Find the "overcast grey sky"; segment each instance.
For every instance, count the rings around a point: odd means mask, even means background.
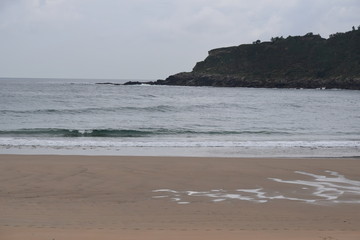
[[[327,38],[330,33],[350,31],[351,27],[360,25],[360,0],[354,0],[0,0],[0,77],[33,77],[78,78],[147,79],[166,78],[168,75],[184,71],[191,71],[196,62],[203,60],[207,55],[207,51],[214,48],[244,44],[259,39],[265,42],[274,36],[303,35],[309,32],[319,33]]]

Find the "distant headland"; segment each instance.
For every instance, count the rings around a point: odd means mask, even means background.
[[[286,88],[327,88],[350,89],[360,90],[360,25],[358,28],[348,32],[331,34],[328,39],[324,39],[320,35],[309,33],[303,36],[276,37],[267,42],[256,41],[251,44],[245,44],[237,46],[221,48],[210,50],[207,58],[203,61],[197,63],[191,72],[184,72],[175,74],[170,76],[164,80],[159,80],[152,82],[128,82],[124,85],[147,84],[160,85],[197,86],[232,87]]]

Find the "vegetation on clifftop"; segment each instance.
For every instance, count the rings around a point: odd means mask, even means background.
[[[360,89],[360,28],[354,29],[345,33],[339,33],[333,34],[327,39],[322,38],[321,36],[310,33],[303,36],[290,36],[286,38],[280,37],[273,38],[268,42],[264,42],[256,41],[252,44],[247,44],[231,47],[220,48],[211,50],[207,58],[203,61],[196,64],[192,72],[175,74],[164,80],[158,80],[153,84],[166,85],[214,86],[245,87],[275,87],[316,88],[320,87],[331,88]]]
[[[243,76],[269,78],[276,77],[282,77],[287,79],[308,77],[322,78],[344,76],[351,77],[360,76],[360,30],[355,30],[341,34],[334,34],[328,39],[321,38],[320,35],[316,35],[309,33],[304,36],[290,36],[286,38],[272,38],[272,42],[257,43],[232,47],[216,49],[209,51],[209,55],[204,61],[197,63],[192,72],[202,73],[225,74],[238,74]]]

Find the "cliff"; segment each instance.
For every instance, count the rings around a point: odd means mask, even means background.
[[[329,88],[352,89],[360,89],[360,29],[351,31],[333,34],[326,40],[319,35],[309,33],[303,36],[290,36],[286,38],[280,37],[272,38],[270,42],[263,42],[257,41],[252,44],[246,44],[238,46],[215,49],[211,50],[207,58],[203,61],[197,63],[191,72],[184,72],[173,75],[164,80],[158,80],[149,84],[163,85],[202,86],[231,87],[258,87],[281,88]]]

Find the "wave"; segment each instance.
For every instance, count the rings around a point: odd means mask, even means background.
[[[7,109],[0,109],[0,114],[61,114],[80,114],[107,113],[116,112],[118,113],[130,111],[141,112],[186,112],[190,111],[190,112],[208,109],[216,109],[228,107],[233,108],[238,107],[238,104],[227,104],[222,103],[218,104],[195,104],[187,106],[166,105],[166,104],[150,106],[124,106],[102,107],[94,107],[72,108],[53,108],[17,110]],[[253,110],[257,110],[257,108],[247,107],[245,109]],[[148,96],[154,96],[152,95],[145,95]]]
[[[33,129],[24,129],[12,130],[0,131],[0,136],[21,137],[109,137],[113,138],[140,137],[146,137],[166,135],[169,136],[173,135],[177,136],[182,135],[245,135],[265,135],[278,134],[285,135],[290,134],[286,132],[272,131],[197,131],[185,129],[168,129],[160,128],[138,129],[86,129],[82,130],[78,129],[71,129],[49,128],[35,128]]]
[[[131,111],[154,112],[166,112],[173,111],[174,107],[166,105],[156,105],[158,106],[136,107],[116,107],[96,108],[92,107],[88,108],[68,109],[45,109],[23,110],[0,110],[1,115],[2,114],[68,114],[91,113],[97,113],[110,112],[127,111]]]

